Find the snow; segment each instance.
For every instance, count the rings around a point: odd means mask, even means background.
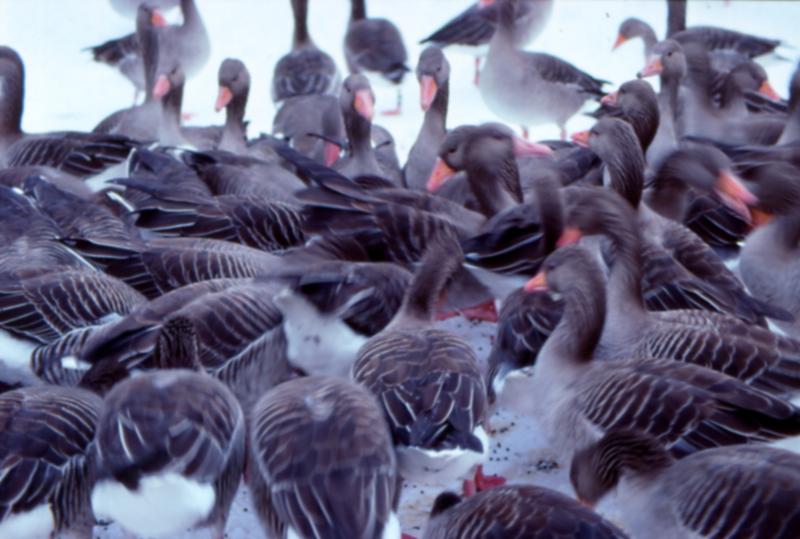
[[[88,130],[112,111],[131,105],[133,94],[131,85],[112,69],[93,63],[84,48],[133,31],[133,21],[114,12],[108,0],[0,0],[0,42],[17,48],[26,63],[26,104],[23,125],[29,133],[63,129]],[[217,69],[224,57],[238,57],[248,65],[253,81],[248,108],[251,135],[270,130],[275,109],[269,97],[272,67],[290,46],[292,26],[288,0],[197,0],[212,39],[212,58],[201,74],[187,83],[183,109],[195,115],[190,124],[204,125],[222,123],[222,115],[212,111],[217,91]],[[611,53],[619,22],[634,15],[651,23],[659,35],[664,35],[666,2],[653,0],[638,1],[558,0],[549,26],[531,48],[560,56],[594,75],[612,82],[610,89],[629,79],[644,65],[641,42],[630,43]],[[734,1],[692,1],[688,9],[689,25],[711,24],[787,40],[790,46],[782,50],[792,61],[768,58],[764,63],[774,87],[785,96],[798,55],[795,26],[800,18],[800,2]],[[530,482],[571,494],[564,466],[546,446],[544,437],[534,422],[506,410],[491,418],[491,455],[485,472],[502,474],[514,482]],[[401,28],[408,46],[412,68],[422,47],[416,43],[469,4],[469,0],[369,0],[370,15],[388,17]],[[474,60],[470,55],[447,50],[452,72],[449,125],[495,121],[472,83]],[[342,41],[350,6],[346,0],[311,0],[309,29],[317,44],[332,55],[343,68]],[[403,85],[404,115],[378,120],[394,134],[401,158],[409,151],[423,117],[418,104],[419,91],[415,78],[409,75]],[[400,518],[405,531],[419,536],[433,499],[443,487],[460,489],[460,484],[436,485],[409,484],[403,493]],[[242,487],[231,513],[226,536],[234,539],[264,536],[253,513],[246,487]],[[488,357],[495,326],[456,319],[441,323],[468,338],[482,359]],[[394,89],[377,86],[378,111],[394,106]],[[96,538],[122,538],[118,525],[96,527]],[[533,140],[558,137],[556,126],[544,126],[531,131]],[[591,119],[577,115],[568,125],[569,132],[590,127]],[[600,506],[612,519],[615,511],[613,502]],[[509,379],[509,384],[524,384],[524,378]],[[176,12],[166,14],[173,21],[179,18]],[[187,532],[183,537],[198,536]]]

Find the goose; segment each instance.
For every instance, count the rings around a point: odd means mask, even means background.
[[[627,535],[611,523],[569,497],[550,489],[529,485],[511,485],[494,488],[464,499],[451,492],[444,492],[436,498],[422,539],[474,539],[490,537],[517,538],[537,538],[542,537],[575,538],[587,536],[606,539],[625,539]]]
[[[425,114],[422,126],[410,151],[403,172],[403,180],[406,187],[419,190],[424,189],[436,161],[438,149],[444,140],[447,133],[446,126],[449,96],[450,65],[441,49],[431,46],[422,51],[416,69],[417,78],[420,84],[420,105]]]
[[[787,123],[777,143],[778,145],[785,145],[800,142],[800,64],[795,71],[790,81],[790,94]]]
[[[486,394],[475,353],[466,341],[449,332],[432,327],[434,305],[442,293],[447,282],[461,265],[463,255],[457,242],[451,237],[443,236],[429,246],[397,313],[387,327],[363,345],[353,365],[353,379],[367,388],[380,401],[390,427],[396,448],[400,473],[405,478],[429,481],[433,478],[459,479],[487,457],[489,439],[486,430]]]
[[[604,235],[613,243],[614,257],[609,276],[606,323],[594,357],[608,359],[624,357],[647,357],[669,359],[715,369],[732,377],[738,378],[754,387],[781,394],[795,393],[797,384],[799,343],[729,315],[700,310],[646,311],[641,292],[641,240],[634,216],[617,195],[600,189],[575,193],[566,225],[568,232],[562,243],[573,241],[583,235]]]
[[[217,148],[221,150],[236,153],[246,153],[246,126],[244,120],[245,111],[249,95],[251,78],[248,69],[242,61],[234,58],[227,58],[221,63],[218,73],[219,92],[214,106],[216,113],[225,108],[226,118]]]
[[[288,141],[292,147],[302,154],[328,166],[332,166],[338,159],[346,136],[338,96],[317,94],[290,98],[285,100],[273,119],[273,134]]]
[[[420,45],[429,43],[438,47],[455,47],[468,49],[475,54],[475,69],[474,84],[478,87],[480,80],[480,70],[481,58],[486,56],[488,45],[495,31],[498,7],[496,0],[479,0],[426,38],[420,41]],[[519,46],[523,47],[536,39],[546,25],[551,15],[554,2],[550,0],[526,0],[524,9],[517,14],[514,36],[517,36]]]
[[[409,69],[407,65],[407,51],[398,28],[389,20],[381,18],[367,18],[366,0],[351,0],[351,12],[344,44],[345,56],[350,73],[374,73],[397,87],[397,103],[395,109],[383,112],[387,115],[399,115],[402,109],[402,94],[400,85]]]
[[[210,40],[195,0],[180,0],[180,7],[183,18],[183,24],[168,26],[158,11],[153,10],[158,7],[149,2],[150,20],[160,29],[156,32],[160,53],[158,61],[162,69],[166,66],[179,65],[187,77],[193,77],[204,67],[210,56]],[[119,70],[135,87],[137,96],[139,91],[148,90],[146,72],[146,54],[137,22],[137,32],[89,48],[95,61],[104,63]]]
[[[105,397],[103,410],[98,422],[93,464],[96,482],[91,491],[91,503],[95,514],[111,517],[124,528],[134,533],[162,537],[172,536],[188,527],[210,526],[218,539],[224,538],[224,528],[245,465],[245,419],[238,401],[223,383],[195,370],[199,368],[197,336],[190,320],[175,316],[160,328],[155,359],[162,369],[118,383]]]
[[[800,499],[800,461],[796,453],[782,449],[753,445],[735,445],[704,450],[676,461],[657,440],[639,432],[627,430],[611,430],[600,440],[578,452],[573,459],[570,470],[570,479],[579,498],[592,505],[615,489],[617,497],[626,508],[621,517],[621,524],[635,536],[646,536],[658,528],[659,537],[674,539],[688,537],[753,537],[790,538],[794,533],[794,523],[799,517],[794,501]]]
[[[604,314],[613,302],[623,303],[624,299],[610,290],[607,307],[602,270],[593,255],[579,246],[567,246],[555,251],[544,263],[540,272],[524,285],[527,291],[546,290],[563,298],[564,314],[538,355],[530,389],[537,402],[535,408],[554,449],[569,462],[574,453],[616,428],[637,428],[655,436],[677,457],[711,447],[777,439],[796,435],[800,426],[798,410],[788,402],[752,387],[725,374],[697,365],[672,360],[635,356],[606,361],[593,359],[600,336],[618,324],[612,313]],[[588,209],[603,189],[583,188],[587,200],[581,202]],[[609,277],[609,288],[620,278],[631,279],[615,265]]]
[[[260,398],[253,414],[249,457],[251,498],[261,523],[269,537],[337,537],[400,539],[401,533],[397,512],[402,485],[388,427],[375,398],[365,389],[344,379],[311,376],[287,381]]]
[[[21,127],[25,94],[24,87],[25,81],[24,64],[19,54],[10,47],[0,46],[0,165],[7,167],[19,167],[28,175],[37,173],[29,167],[46,167],[49,174],[53,168],[63,173],[82,178],[102,172],[112,165],[124,162],[132,150],[138,146],[137,142],[121,136],[107,136],[75,131],[54,132],[37,134],[25,133]]]
[[[775,321],[776,325],[788,335],[796,339],[800,337],[797,319],[800,314],[800,297],[793,284],[800,268],[795,260],[800,236],[800,220],[798,216],[800,170],[786,163],[763,164],[762,178],[753,187],[758,200],[757,209],[752,211],[757,217],[755,230],[747,237],[740,254],[739,272],[744,283],[755,297],[774,304],[785,309],[795,316],[795,322]]]
[[[587,99],[603,97],[602,86],[604,82],[591,76],[565,61],[547,54],[526,52],[518,49],[514,36],[514,20],[522,5],[519,0],[498,0],[499,20],[497,29],[492,37],[486,62],[482,72],[480,88],[482,98],[492,112],[505,121],[523,125],[523,132],[527,134],[527,127],[554,122],[560,129],[562,140],[566,137],[565,123],[577,112]]]
[[[309,34],[307,23],[308,0],[292,0],[291,4],[294,17],[294,32],[292,48],[291,52],[281,58],[276,64],[272,80],[272,100],[277,103],[289,98],[305,95],[324,94],[335,94],[339,83],[339,75],[336,65],[331,57],[323,51],[316,47]]]
[[[102,399],[87,389],[77,388],[65,388],[41,385],[11,390],[0,394],[0,488],[3,493],[3,501],[0,505],[0,535],[9,538],[67,536],[83,539],[91,539],[95,520],[89,500],[89,491],[91,487],[90,456],[102,407]]]
[[[656,135],[660,120],[658,97],[650,84],[646,80],[634,79],[623,84],[615,91],[608,94],[601,99],[601,107],[591,115],[599,119],[607,115],[622,118],[632,126],[643,151],[647,154],[648,150]]]

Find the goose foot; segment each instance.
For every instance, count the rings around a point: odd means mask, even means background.
[[[466,319],[473,321],[498,322],[498,313],[494,301],[490,300],[483,304],[468,308],[462,309],[461,312]]]
[[[477,493],[504,485],[508,481],[504,477],[497,475],[484,475],[482,465],[479,465],[476,471],[473,479],[464,480],[463,485],[463,492],[465,497],[469,497],[474,495]]]
[[[415,539],[417,538],[409,534],[403,533],[402,532],[401,539]]]
[[[383,117],[384,116],[397,116],[401,115],[402,111],[400,107],[399,106],[394,109],[387,110],[382,112]]]

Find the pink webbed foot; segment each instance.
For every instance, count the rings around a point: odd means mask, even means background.
[[[479,465],[476,471],[474,481],[477,492],[480,492],[504,485],[508,481],[504,477],[497,475],[484,475],[482,465]]]
[[[400,108],[399,106],[394,109],[383,111],[382,114],[384,116],[397,116],[401,115],[402,111],[401,106]]]
[[[475,321],[498,322],[498,313],[494,301],[490,300],[483,304],[468,308],[462,310],[462,314],[469,320]]]

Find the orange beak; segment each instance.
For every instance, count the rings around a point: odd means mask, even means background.
[[[151,16],[151,25],[158,27],[163,27],[167,26],[167,22],[163,15],[157,10],[153,10]]]
[[[601,104],[606,105],[612,106],[617,104],[618,98],[618,92],[612,92],[604,96],[600,99]]]
[[[563,231],[557,242],[557,247],[562,247],[575,244],[579,242],[583,235],[582,231],[576,227],[566,227]]]
[[[339,160],[341,149],[338,145],[328,141],[325,141],[324,148],[324,162],[325,166],[330,167]]]
[[[432,193],[438,190],[450,178],[457,172],[441,159],[437,159],[436,163],[426,185],[428,191]]]
[[[354,100],[354,108],[361,116],[369,121],[371,121],[374,115],[374,98],[370,90],[366,89],[361,89],[356,92]]]
[[[420,84],[421,93],[420,96],[420,102],[422,110],[425,111],[429,110],[438,92],[438,87],[435,80],[430,76],[426,75],[421,77]]]
[[[479,0],[479,8],[485,8],[490,6],[494,4],[495,0]]]
[[[539,271],[535,276],[525,283],[523,287],[524,292],[529,293],[547,291],[548,289],[546,274],[544,271]]]
[[[166,75],[160,75],[157,80],[153,88],[153,96],[158,99],[160,99],[166,95],[170,91],[171,85],[169,80]]]
[[[781,97],[770,84],[768,80],[764,80],[760,86],[758,92],[763,95],[772,100],[779,101]]]
[[[620,33],[621,34],[618,34],[617,38],[613,46],[612,45],[612,50],[615,50],[627,41],[628,39],[627,37]]]
[[[589,148],[589,139],[590,133],[589,129],[584,131],[576,132],[571,135],[571,140],[580,146]]]
[[[543,156],[548,156],[553,154],[553,150],[548,146],[541,144],[529,142],[519,137],[514,136],[512,140],[513,142],[513,153],[515,157],[534,156],[540,157]]]
[[[767,224],[772,220],[774,216],[770,213],[760,210],[756,209],[752,209],[750,213],[751,213],[751,224],[753,228],[757,228],[763,226]]]
[[[663,64],[660,56],[655,56],[651,58],[647,64],[637,75],[640,78],[644,78],[650,76],[661,74],[663,71]]]
[[[719,175],[716,183],[715,190],[717,194],[725,205],[729,207],[747,221],[751,221],[751,214],[748,206],[754,205],[758,202],[758,198],[743,185],[741,181],[729,171],[723,170]]]
[[[218,112],[220,111],[228,105],[232,99],[233,94],[229,87],[224,85],[220,85],[218,95],[215,104],[215,111]]]

